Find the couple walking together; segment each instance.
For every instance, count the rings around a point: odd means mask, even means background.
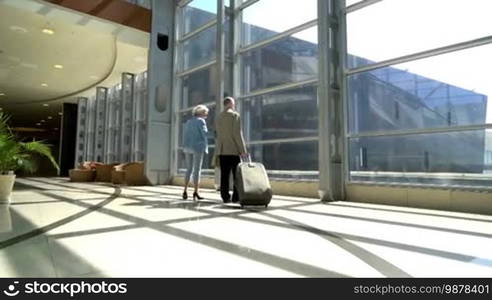
[[[221,197],[224,203],[234,202],[238,202],[238,193],[234,185],[232,197],[229,192],[229,184],[230,172],[235,177],[236,169],[240,161],[241,156],[247,156],[247,152],[241,128],[240,114],[235,111],[235,100],[231,97],[226,97],[223,101],[224,110],[216,117],[216,143],[215,154],[220,166],[220,189]],[[207,125],[205,119],[207,118],[209,109],[203,105],[198,105],[192,111],[193,117],[185,123],[183,145],[187,170],[186,170],[184,191],[182,197],[188,199],[187,189],[191,179],[193,179],[194,190],[193,195],[193,200],[199,199],[203,199],[199,194],[200,174],[204,156],[208,153]]]

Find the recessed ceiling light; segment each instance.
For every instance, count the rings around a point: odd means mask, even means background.
[[[44,120],[39,121],[42,123],[47,122]]]
[[[42,83],[41,86],[44,87],[48,87],[48,84],[44,83]]]
[[[42,29],[42,32],[49,35],[53,35],[55,32],[54,30],[46,28]]]
[[[48,107],[49,105],[50,104],[44,103],[43,106]]]
[[[40,123],[36,123],[37,126],[40,126],[42,124]]]
[[[51,120],[52,118],[52,116],[48,116],[47,118]]]
[[[64,114],[61,112],[58,113],[60,116]]]
[[[0,111],[2,111],[4,109],[0,107]]]
[[[56,129],[56,131],[60,129],[58,128],[54,128],[55,131]]]
[[[63,69],[63,65],[56,64],[55,63],[54,68],[59,69]]]
[[[5,96],[5,93],[0,92],[0,96]]]

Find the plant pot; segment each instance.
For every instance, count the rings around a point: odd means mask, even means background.
[[[10,203],[11,199],[11,196],[15,180],[16,174],[11,174],[13,175],[0,175],[0,203]]]

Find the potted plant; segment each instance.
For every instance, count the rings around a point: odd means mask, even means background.
[[[41,141],[24,142],[18,139],[12,132],[8,124],[10,117],[6,114],[0,111],[0,202],[10,202],[11,195],[15,179],[15,171],[20,170],[28,172],[35,172],[37,169],[37,165],[35,157],[36,154],[43,156],[49,159],[53,166],[58,170],[59,168],[51,152],[50,146]]]

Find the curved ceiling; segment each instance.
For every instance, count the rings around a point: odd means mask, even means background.
[[[0,89],[6,96],[7,101],[18,103],[61,97],[98,82],[90,76],[100,77],[111,73],[116,54],[116,37],[95,33],[83,27],[52,20],[40,15],[32,14],[27,18],[25,12],[19,9],[11,7],[3,7],[0,11],[0,51]],[[45,34],[42,30],[52,30],[55,34]]]
[[[123,72],[138,73],[147,70],[148,37],[147,33],[65,9],[51,4],[33,0],[0,0],[0,108],[12,115],[12,119],[16,126],[43,126],[53,128],[59,127],[59,114],[62,102],[72,102],[79,96],[90,96],[94,94],[96,86],[105,86],[110,87],[119,83]],[[46,119],[48,115],[52,117],[49,122],[44,122],[40,125],[36,125],[42,119]]]

